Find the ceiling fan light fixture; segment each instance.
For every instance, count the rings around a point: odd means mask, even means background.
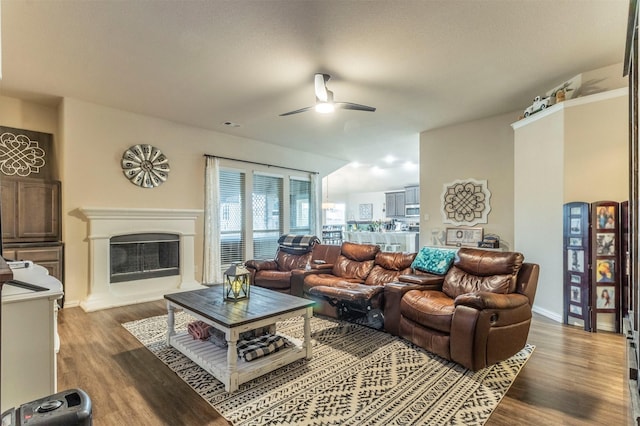
[[[315,105],[315,108],[316,112],[324,114],[329,113],[331,113],[335,111],[335,107],[333,103],[325,102],[320,102]]]

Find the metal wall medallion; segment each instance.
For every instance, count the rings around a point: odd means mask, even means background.
[[[0,135],[0,169],[4,175],[26,177],[32,174],[38,174],[41,168],[45,166],[45,152],[39,145],[38,141],[32,140],[25,134],[17,134],[9,132],[5,132]]]
[[[449,223],[457,225],[472,226],[478,223],[488,223],[487,217],[491,209],[490,204],[490,200],[491,194],[487,186],[487,180],[465,179],[467,180],[458,180],[443,185],[442,202],[442,209],[443,223]]]
[[[158,186],[167,180],[170,169],[168,159],[159,149],[147,144],[132,146],[124,152],[121,163],[124,175],[134,184],[146,188],[153,188]]]

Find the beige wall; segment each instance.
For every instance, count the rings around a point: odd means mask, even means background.
[[[45,132],[54,133],[54,146],[57,154],[58,177],[62,182],[62,220],[65,249],[65,306],[74,306],[84,299],[88,291],[88,257],[87,224],[77,210],[83,207],[98,207],[202,209],[204,197],[204,153],[320,172],[320,177],[343,166],[345,162],[261,142],[179,124],[67,98],[57,107],[42,106],[36,103],[7,97],[0,97],[0,125]],[[134,144],[151,144],[162,150],[169,159],[171,170],[167,182],[155,189],[144,189],[131,184],[123,175],[120,164],[122,153]],[[199,220],[196,238],[196,279],[200,280],[202,271],[202,219]]]
[[[526,260],[540,265],[540,274],[535,303],[536,310],[558,321],[562,320],[561,314],[563,305],[562,290],[563,229],[562,208],[564,201],[563,183],[564,177],[564,146],[563,142],[564,126],[564,110],[529,124],[515,131],[515,146],[514,203],[514,215],[515,249],[525,254]]]
[[[420,245],[432,245],[431,233],[454,225],[443,223],[441,212],[441,196],[444,184],[460,179],[472,178],[478,180],[486,180],[491,194],[490,204],[491,210],[488,216],[488,223],[475,225],[484,228],[484,232],[499,235],[505,244],[512,245],[514,237],[513,223],[513,131],[509,125],[519,113],[515,112],[423,132],[420,137],[420,205],[421,209],[420,228]]]
[[[563,203],[577,201],[591,202],[603,200],[623,201],[628,198],[628,122],[626,88],[616,91],[568,101],[514,125],[515,129],[515,221],[516,249],[523,252],[528,259],[541,265],[540,277],[535,305],[536,311],[562,322],[563,304]]]
[[[57,143],[60,139],[58,123],[58,115],[56,106],[48,106],[24,100],[4,96],[0,96],[0,125],[40,132],[53,134],[53,156],[49,159],[53,164],[52,173],[54,177],[59,177],[59,172],[58,161],[59,155]]]

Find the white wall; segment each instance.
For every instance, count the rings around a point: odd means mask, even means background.
[[[420,142],[420,201],[421,208],[420,229],[420,245],[432,244],[430,234],[454,225],[444,224],[441,212],[441,196],[444,184],[460,179],[472,178],[478,180],[486,180],[491,194],[491,211],[488,216],[488,223],[475,225],[484,228],[484,232],[499,235],[505,244],[513,245],[513,175],[514,171],[513,156],[513,132],[509,124],[518,116],[518,112],[513,112],[470,122],[458,124],[421,133]]]

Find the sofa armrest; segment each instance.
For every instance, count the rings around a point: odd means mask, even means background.
[[[384,317],[384,325],[385,331],[397,336],[399,335],[400,319],[400,308],[401,300],[405,293],[412,290],[425,288],[422,285],[402,282],[392,282],[384,285],[383,313]]]
[[[407,283],[421,285],[436,285],[441,286],[444,281],[444,276],[429,274],[403,274],[398,277],[398,281],[403,283]]]
[[[278,266],[275,260],[250,260],[245,263],[245,267],[253,269],[257,271],[264,270],[277,270]]]
[[[454,303],[456,307],[462,305],[470,307],[478,310],[491,309],[512,309],[529,304],[529,300],[527,296],[518,293],[502,294],[487,292],[475,292],[460,295],[455,299]]]
[[[332,270],[334,265],[332,263],[328,263],[318,264],[313,263],[312,265],[311,263],[311,269],[314,270],[319,270],[324,272]]]
[[[290,282],[290,294],[299,297],[303,297],[304,282],[304,278],[309,275],[314,274],[319,274],[327,272],[323,269],[317,269],[313,268],[309,270],[301,269],[297,269],[290,271],[292,272]]]

